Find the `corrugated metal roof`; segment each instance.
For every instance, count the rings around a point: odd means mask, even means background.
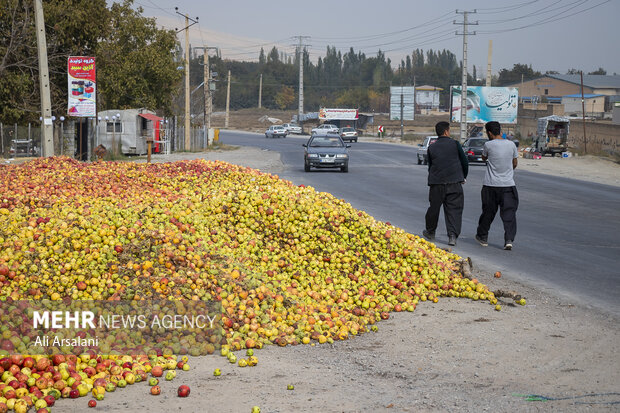
[[[583,80],[584,86],[592,88],[605,88],[620,89],[620,75],[584,75]],[[564,75],[556,74],[550,74],[545,76],[568,82],[577,84],[581,84],[580,78],[580,74],[568,74]]]

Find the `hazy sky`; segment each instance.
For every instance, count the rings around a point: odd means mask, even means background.
[[[476,9],[477,13],[469,15],[469,20],[480,24],[470,26],[468,31],[477,31],[476,35],[469,36],[468,66],[470,71],[475,63],[480,78],[486,69],[489,40],[493,40],[493,74],[516,63],[530,64],[538,71],[555,70],[563,73],[572,68],[592,71],[602,66],[609,74],[620,73],[620,49],[616,27],[620,13],[620,0],[487,0],[459,1],[447,0],[419,1],[365,0],[315,1],[271,0],[266,1],[248,0],[209,1],[201,0],[138,0],[133,4],[143,7],[145,15],[156,17],[160,25],[169,28],[183,28],[184,18],[175,14],[174,6],[191,17],[199,17],[199,24],[190,28],[190,41],[193,46],[205,44],[221,47],[222,57],[240,60],[256,60],[261,46],[268,52],[275,44],[281,51],[294,54],[294,36],[309,36],[306,40],[313,60],[324,55],[328,44],[346,52],[351,47],[372,56],[381,48],[396,66],[414,49],[447,49],[456,54],[459,61],[462,57],[462,36],[456,36],[454,31],[462,32],[462,26],[452,24],[454,20],[463,21],[463,14],[456,14],[456,9],[472,11]],[[180,32],[179,39],[183,45],[184,37]]]

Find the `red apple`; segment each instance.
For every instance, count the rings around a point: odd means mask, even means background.
[[[157,385],[152,387],[151,386],[150,393],[153,395],[159,395],[161,393],[161,389],[160,386]]]
[[[46,401],[48,407],[52,407],[54,404],[56,400],[53,395],[49,395],[42,398]]]
[[[181,385],[178,389],[178,397],[188,397],[190,393],[190,389],[189,386],[185,385]]]

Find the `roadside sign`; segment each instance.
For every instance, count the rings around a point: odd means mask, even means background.
[[[382,133],[383,131],[384,133],[384,127],[381,125],[379,125],[378,128],[378,132]]]
[[[401,120],[414,120],[414,115],[415,91],[413,86],[395,86],[390,88],[390,120],[400,120],[401,116],[404,118]]]

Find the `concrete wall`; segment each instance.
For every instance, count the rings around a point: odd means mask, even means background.
[[[569,148],[583,152],[585,148],[589,154],[598,154],[603,153],[620,155],[620,125],[617,125],[595,121],[586,121],[586,131],[587,141],[584,142],[583,123],[581,120],[571,120],[568,140]],[[519,116],[517,130],[520,133],[522,138],[531,137],[535,138],[537,131],[537,118],[549,115],[539,113],[537,117],[529,116]]]
[[[585,98],[585,112],[586,116],[601,115],[605,112],[605,96],[596,96],[598,97]],[[582,114],[582,105],[580,97],[562,97],[562,103],[564,106],[564,111],[567,115],[574,114]]]

